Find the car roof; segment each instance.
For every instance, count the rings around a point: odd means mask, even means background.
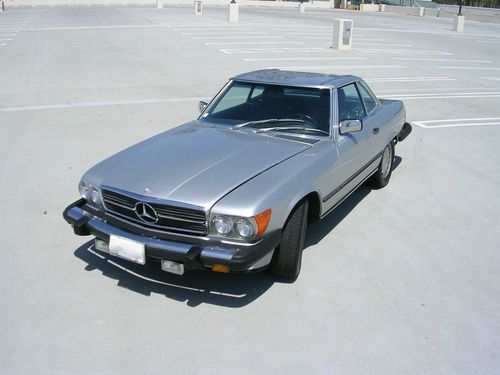
[[[266,83],[295,86],[310,87],[337,88],[349,83],[360,80],[359,77],[351,75],[339,75],[305,72],[291,71],[276,69],[264,69],[241,74],[233,77],[233,80],[260,83]]]

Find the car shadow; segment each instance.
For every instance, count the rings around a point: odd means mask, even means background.
[[[85,270],[90,272],[98,270],[105,276],[118,281],[116,285],[146,296],[153,294],[160,294],[170,299],[185,303],[189,306],[194,307],[204,303],[234,308],[242,307],[252,302],[269,289],[276,280],[267,272],[255,274],[224,274],[205,271],[187,271],[181,276],[170,274],[161,270],[159,262],[149,261],[143,266],[94,250],[94,240],[91,240],[81,246],[74,252],[75,256],[87,264]]]
[[[205,271],[188,271],[182,276],[167,273],[161,270],[159,262],[149,261],[143,266],[94,250],[94,239],[87,242],[74,251],[74,255],[85,263],[85,270],[91,272],[98,270],[105,276],[117,281],[117,285],[148,297],[152,294],[160,294],[170,299],[185,303],[189,306],[194,307],[204,303],[234,308],[242,307],[254,301],[267,291],[276,282],[294,282],[275,278],[268,272],[264,272],[252,274],[224,274]],[[362,185],[331,213],[318,223],[313,224],[308,227],[305,243],[305,249],[318,243],[342,221],[372,190],[364,185]],[[394,163],[394,170],[400,164],[401,158],[397,156]]]

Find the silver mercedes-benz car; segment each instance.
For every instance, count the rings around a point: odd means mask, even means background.
[[[365,181],[375,188],[385,187],[391,176],[395,145],[411,133],[411,126],[405,122],[405,110],[402,101],[378,99],[361,78],[350,75],[333,75],[284,71],[273,69],[241,74],[231,79],[209,103],[200,102],[201,114],[198,119],[167,131],[128,148],[101,162],[85,173],[79,184],[81,198],[67,207],[63,215],[76,234],[95,236],[95,249],[141,264],[157,259],[164,271],[183,275],[185,269],[206,269],[218,272],[245,272],[269,269],[277,276],[294,279],[299,275],[307,225],[326,216]]]

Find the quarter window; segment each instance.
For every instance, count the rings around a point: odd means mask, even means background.
[[[366,111],[368,113],[369,113],[376,107],[377,103],[375,99],[362,82],[358,82],[358,88],[361,96],[365,105]]]
[[[339,115],[340,121],[345,120],[353,120],[355,119],[360,120],[364,118],[366,114],[363,104],[355,84],[353,83],[338,89],[338,97]]]

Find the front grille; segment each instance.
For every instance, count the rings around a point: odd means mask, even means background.
[[[153,228],[170,232],[195,235],[206,235],[208,231],[206,215],[205,211],[200,209],[181,207],[162,203],[148,199],[139,199],[131,196],[107,189],[102,189],[102,196],[107,212],[122,219],[136,223],[146,227]],[[155,210],[159,220],[155,223],[145,222],[138,217],[135,211],[135,207],[138,202],[147,203]]]

